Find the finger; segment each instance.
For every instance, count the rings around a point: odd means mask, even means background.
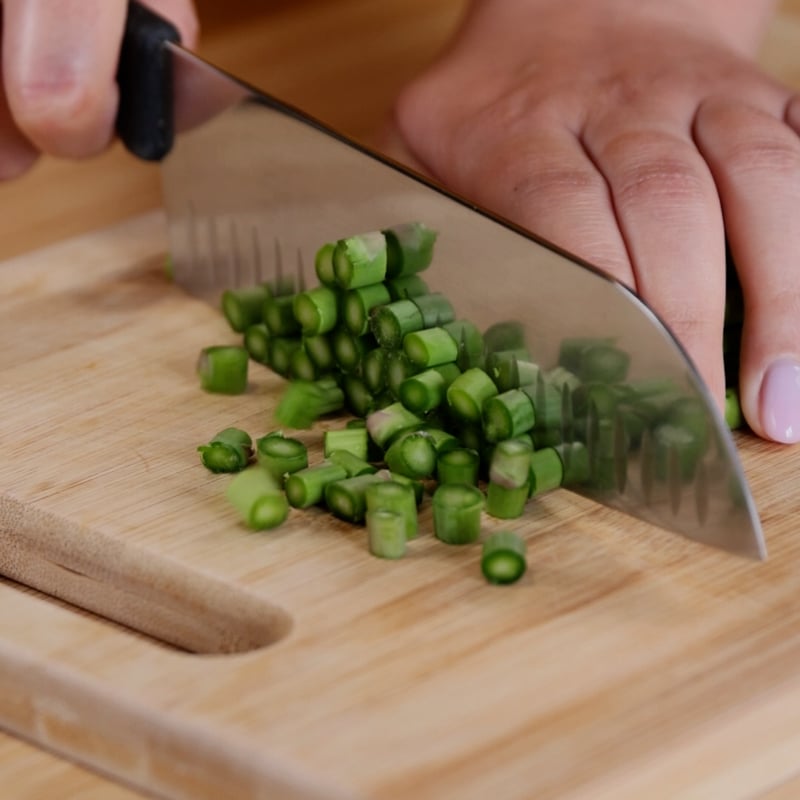
[[[380,129],[374,138],[374,147],[387,156],[417,172],[430,176],[422,163],[414,156],[394,122],[390,121]]]
[[[127,6],[126,0],[3,0],[3,69],[9,106],[19,129],[41,150],[50,154],[68,157],[85,157],[103,150],[111,139],[117,104],[116,67]]]
[[[800,135],[800,94],[798,94],[793,96],[787,105],[785,116],[786,123],[796,132]]]
[[[457,112],[465,117],[447,120],[435,112],[440,105],[430,87],[422,90],[412,87],[400,95],[395,112],[395,124],[414,157],[424,169],[453,190],[598,267],[629,286],[633,286],[633,275],[625,247],[614,218],[607,185],[573,132],[579,127],[575,119],[583,116],[570,106],[550,108],[519,114],[519,102],[504,101],[483,103],[473,110],[459,106]]]
[[[708,102],[701,107],[697,115],[696,130],[697,142],[711,168],[718,187],[733,257],[745,299],[745,314],[740,371],[740,394],[743,411],[751,427],[762,436],[780,442],[800,442],[800,233],[795,222],[800,201],[800,142],[795,132],[781,121],[782,109],[775,114],[729,101]]]
[[[533,121],[520,133],[488,131],[482,139],[465,139],[461,145],[452,147],[452,158],[441,161],[436,176],[454,190],[550,242],[596,266],[632,288],[635,281],[629,259],[613,213],[607,185],[573,134],[564,126],[548,128]]]
[[[190,0],[144,0],[143,3],[155,12],[172,23],[177,29],[180,35],[182,46],[188,49],[196,48],[199,36],[199,23],[194,3]]]
[[[586,146],[610,187],[618,225],[624,238],[633,267],[638,292],[667,324],[687,351],[720,406],[724,396],[724,372],[722,356],[722,333],[724,313],[725,254],[721,211],[711,173],[685,131],[618,113],[612,119],[585,131]]]
[[[634,277],[624,242],[615,220],[607,184],[573,134],[565,128],[546,128],[533,124],[522,136],[510,136],[478,156],[481,172],[467,177],[470,192],[491,209],[549,241],[597,266],[628,286],[634,287]]]
[[[15,125],[6,101],[4,89],[0,81],[0,181],[8,180],[24,174],[37,160],[38,154],[36,150],[21,133]]]

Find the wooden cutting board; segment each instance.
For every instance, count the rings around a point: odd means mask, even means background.
[[[258,435],[274,427],[270,416],[283,384],[264,370],[254,372],[248,393],[232,399],[201,392],[193,368],[201,346],[236,340],[217,313],[164,281],[164,221],[154,214],[0,264],[0,409],[0,536],[0,573],[140,632],[134,632],[5,583],[0,586],[0,726],[147,791],[171,798],[593,798],[751,797],[795,776],[800,742],[800,602],[800,539],[796,533],[798,451],[740,437],[743,459],[764,523],[771,558],[760,564],[702,547],[561,491],[540,499],[514,527],[528,538],[530,572],[514,587],[489,587],[479,575],[479,547],[449,548],[432,538],[428,514],[406,560],[386,563],[367,554],[364,531],[317,512],[293,512],[286,526],[257,534],[243,529],[222,496],[227,477],[210,475],[200,466],[195,446],[232,423]],[[318,429],[303,435],[314,449],[322,438]]]

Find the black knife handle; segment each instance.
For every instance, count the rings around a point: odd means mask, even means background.
[[[117,73],[120,97],[116,125],[117,134],[129,151],[143,160],[158,161],[165,157],[171,149],[174,136],[172,59],[165,42],[180,43],[180,35],[172,24],[140,4],[130,0]]]

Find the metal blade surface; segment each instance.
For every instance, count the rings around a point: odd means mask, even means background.
[[[317,249],[329,241],[416,220],[438,231],[433,263],[422,275],[433,291],[442,291],[452,302],[457,314],[484,329],[501,321],[521,323],[532,360],[548,369],[563,361],[564,343],[577,339],[601,340],[629,358],[626,374],[609,386],[560,388],[561,422],[548,434],[554,442],[582,441],[591,466],[591,478],[572,491],[697,541],[760,559],[766,552],[758,516],[733,440],[708,391],[680,345],[653,312],[628,289],[571,256],[334,133],[301,112],[238,81],[175,46],[175,75],[184,90],[184,102],[175,109],[179,133],[174,150],[163,163],[164,192],[175,277],[188,290],[216,304],[220,289],[254,282],[305,267],[308,285],[316,284],[312,266]],[[696,443],[687,449],[682,443],[688,436]]]

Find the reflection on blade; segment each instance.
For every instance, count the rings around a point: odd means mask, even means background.
[[[578,440],[588,455],[588,478],[574,491],[647,521],[705,543],[758,558],[766,555],[759,522],[731,437],[699,377],[678,344],[652,312],[628,290],[554,248],[365,151],[273,99],[255,92],[176,48],[176,79],[192,87],[205,104],[182,118],[190,123],[163,167],[175,278],[193,292],[215,302],[221,287],[276,276],[285,254],[311,265],[318,247],[344,237],[418,219],[438,232],[434,262],[424,275],[431,290],[445,293],[460,316],[485,329],[499,321],[516,320],[524,327],[528,357],[543,367],[542,384],[530,388],[547,412],[538,416],[533,438],[551,445]]]

